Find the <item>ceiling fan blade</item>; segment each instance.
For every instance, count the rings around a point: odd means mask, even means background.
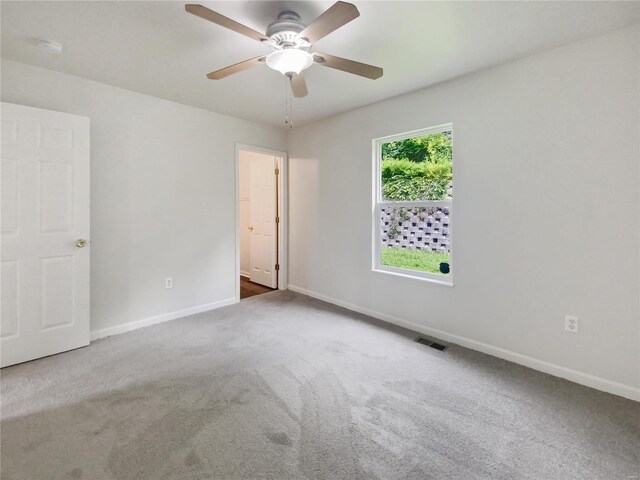
[[[307,87],[306,82],[302,73],[289,77],[291,81],[291,87],[295,98],[302,98],[308,96],[308,91]]]
[[[305,38],[312,44],[334,31],[358,17],[360,14],[355,5],[342,1],[338,1],[331,7],[324,12],[302,31],[298,34],[297,38]]]
[[[372,79],[377,79],[383,76],[383,69],[379,67],[374,66],[330,55],[319,53],[313,53],[314,62],[327,67],[339,70]]]
[[[269,40],[267,36],[229,18],[198,4],[188,4],[184,7],[187,12],[197,16],[231,30],[258,41],[261,42]]]
[[[230,75],[253,67],[263,63],[266,57],[264,56],[260,56],[247,60],[243,61],[207,74],[207,78],[214,80],[218,80]]]

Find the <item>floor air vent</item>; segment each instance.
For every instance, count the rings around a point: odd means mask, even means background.
[[[420,337],[419,337],[414,340],[418,343],[428,346],[437,350],[442,351],[446,350],[449,347],[428,338]]]

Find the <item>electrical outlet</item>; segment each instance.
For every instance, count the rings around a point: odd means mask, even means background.
[[[565,315],[565,331],[566,331],[578,334],[579,330],[579,321],[578,317],[569,315]]]
[[[170,289],[173,288],[173,281],[171,277],[169,277],[165,279],[165,287],[166,289]]]

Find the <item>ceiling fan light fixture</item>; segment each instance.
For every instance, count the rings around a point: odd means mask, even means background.
[[[280,72],[285,75],[290,74],[298,74],[305,69],[310,67],[313,63],[313,56],[307,52],[303,50],[292,48],[273,51],[266,58],[266,62],[269,67]]]

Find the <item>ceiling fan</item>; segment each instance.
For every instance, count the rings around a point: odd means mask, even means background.
[[[265,35],[199,4],[187,4],[185,8],[187,12],[251,38],[268,46],[273,50],[270,54],[258,56],[212,72],[206,76],[210,79],[217,80],[252,67],[262,64],[280,72],[289,78],[294,96],[300,98],[309,94],[302,71],[315,63],[324,66],[372,79],[380,78],[383,74],[382,68],[326,54],[309,51],[314,43],[361,15],[355,5],[341,1],[338,1],[310,24],[305,26],[298,14],[292,11],[286,11],[280,14],[277,19],[269,25]]]

